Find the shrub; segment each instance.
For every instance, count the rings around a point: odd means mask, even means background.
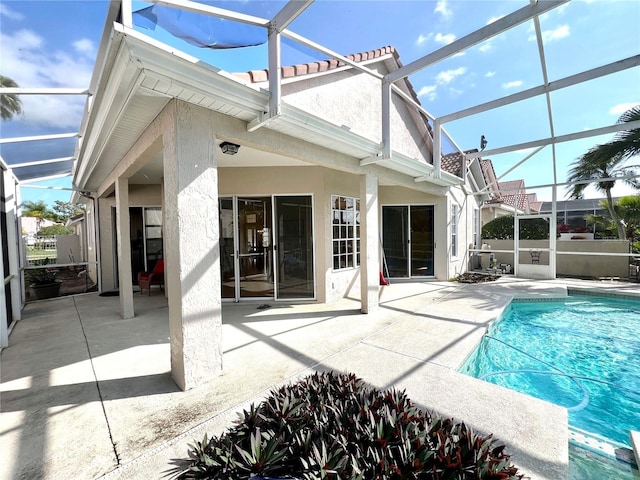
[[[514,215],[505,215],[498,217],[483,225],[481,234],[483,239],[502,239],[509,240],[514,238]],[[520,234],[519,238],[522,240],[540,240],[549,238],[549,224],[544,218],[538,218],[534,219],[528,219],[520,221],[519,225],[520,229]]]
[[[273,390],[265,401],[242,412],[234,426],[220,437],[206,438],[190,446],[188,467],[179,477],[185,479],[241,479],[255,476],[312,479],[418,479],[461,480],[472,479],[513,480],[522,478],[504,453],[504,445],[496,443],[491,436],[478,436],[466,425],[447,418],[438,418],[415,407],[402,390],[378,391],[354,375],[329,372],[309,376],[299,382]]]
[[[58,235],[70,235],[74,233],[73,229],[69,227],[65,227],[64,225],[52,225],[50,226],[43,227],[38,231],[38,235],[42,237],[48,237]]]

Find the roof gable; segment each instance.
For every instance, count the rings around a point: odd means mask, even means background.
[[[365,67],[371,72],[366,72],[343,61],[332,59],[282,67],[280,72],[282,79],[281,91],[283,103],[317,116],[343,129],[354,133],[382,145],[382,76],[402,67],[398,53],[391,45],[378,49],[349,55],[344,57]],[[432,131],[428,119],[420,112],[397,94],[391,96],[390,124],[394,150],[425,164],[432,164]],[[255,88],[269,89],[269,70],[263,69],[233,75]],[[405,94],[419,104],[417,94],[408,80],[404,79],[395,83]]]

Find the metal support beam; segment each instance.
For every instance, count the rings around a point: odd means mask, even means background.
[[[72,176],[72,172],[68,172],[66,173],[52,175],[44,177],[40,177],[21,181],[20,184],[21,187],[28,183],[45,181],[55,179],[68,177]]]
[[[62,158],[52,159],[21,163],[17,164],[11,164],[9,168],[13,169],[41,165],[57,163],[67,161],[72,161],[76,159],[73,157],[64,157]]]
[[[85,88],[33,88],[11,87],[0,88],[0,94],[8,94],[31,95],[85,95],[89,94],[89,90]]]
[[[269,76],[268,76],[270,96],[269,107],[269,111],[261,114],[254,120],[249,123],[247,127],[248,131],[252,132],[267,124],[273,119],[281,115],[281,87],[282,83],[281,66],[281,32],[314,1],[312,0],[290,0],[274,17],[268,25],[268,66]]]
[[[0,144],[14,143],[23,142],[33,141],[48,140],[54,140],[59,139],[72,138],[76,137],[80,134],[76,133],[57,134],[45,135],[33,136],[17,137],[0,139]]]
[[[495,182],[492,182],[477,193],[483,193],[488,192],[491,187],[494,186],[496,191],[499,191],[498,187],[497,182],[504,177],[535,155],[546,146],[541,146],[529,154],[524,158],[511,167],[501,175],[496,178]]]
[[[274,29],[270,28],[268,36],[269,72],[269,88],[271,96],[269,106],[269,118],[273,118],[281,114],[281,56],[280,33]]]
[[[274,29],[279,33],[280,33],[292,22],[307,8],[312,4],[314,0],[290,0],[272,19],[269,26]]]
[[[434,122],[433,145],[433,156],[434,176],[437,178],[441,178],[441,160],[442,156],[441,139],[442,141],[441,125],[437,118]],[[463,158],[464,161],[464,155]]]
[[[569,1],[570,0],[548,0],[539,2],[522,8],[489,24],[484,27],[441,48],[395,71],[385,75],[385,79],[394,82],[447,58],[508,30]]]
[[[133,28],[133,13],[132,0],[121,0],[121,22],[124,26],[129,28]]]
[[[303,45],[326,55],[332,58],[336,59],[369,75],[381,80],[384,76],[364,66],[312,41],[307,39],[304,37],[288,30],[285,30],[281,32],[283,36]],[[380,58],[377,58],[376,61],[380,61]]]
[[[382,117],[381,121],[382,125],[382,144],[383,148],[382,155],[379,160],[382,160],[391,158],[391,122],[390,118],[391,106],[391,83],[384,80],[382,82]]]
[[[562,143],[575,140],[627,130],[640,128],[640,120],[636,121],[604,127],[563,135],[553,138],[549,138],[527,142],[480,152],[474,152],[467,154],[468,158],[479,158],[477,157],[496,155],[524,149],[532,148],[555,143]]]
[[[404,99],[409,104],[417,109],[422,113],[429,119],[433,121],[436,118],[432,114],[427,111],[423,106],[419,104],[410,96],[399,87],[395,84],[391,84],[392,91],[396,93]]]
[[[640,65],[640,54],[592,69],[551,82],[547,85],[541,85],[510,95],[446,115],[439,117],[439,119],[443,124],[514,103],[534,97],[545,93],[545,91],[551,92],[625,70]]]

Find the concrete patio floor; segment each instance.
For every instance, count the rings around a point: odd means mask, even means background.
[[[331,304],[294,304],[270,302],[271,309],[258,310],[258,303],[228,304],[223,305],[224,374],[193,390],[181,392],[170,377],[169,331],[166,299],[156,291],[152,296],[135,295],[136,318],[124,320],[118,316],[119,298],[90,294],[28,304],[10,336],[10,346],[1,352],[0,412],[0,478],[22,479],[163,478],[172,466],[172,459],[187,457],[187,444],[208,434],[220,434],[231,425],[237,411],[260,399],[274,386],[319,370],[350,371],[379,388],[400,387],[418,406],[459,419],[506,442],[514,463],[533,479],[566,479],[568,455],[567,410],[455,372],[478,343],[486,328],[514,296],[566,295],[566,281],[529,282],[502,278],[498,282],[471,285],[448,282],[398,283],[380,288],[381,307],[375,314],[361,315],[358,300],[345,299]],[[579,286],[623,289],[638,294],[638,285],[576,282]]]

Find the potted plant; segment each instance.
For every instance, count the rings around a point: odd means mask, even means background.
[[[55,297],[59,295],[61,284],[61,282],[56,280],[56,272],[45,268],[40,268],[38,269],[30,270],[25,273],[25,278],[34,294],[37,299],[43,299]]]

